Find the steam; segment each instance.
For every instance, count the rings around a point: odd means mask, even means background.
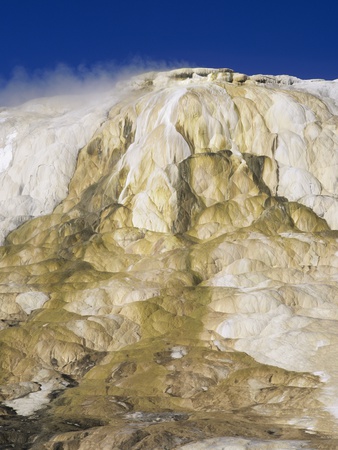
[[[65,64],[59,64],[53,69],[40,69],[30,72],[22,67],[17,67],[13,70],[12,77],[8,80],[0,80],[0,107],[9,106],[16,106],[34,98],[47,97],[59,95],[71,95],[93,94],[111,89],[119,81],[140,73],[155,70],[168,70],[178,67],[187,66],[187,63],[178,62],[174,63],[148,61],[138,58],[134,58],[130,64],[122,66],[112,62],[110,63],[97,64],[90,67],[83,65],[73,68]]]

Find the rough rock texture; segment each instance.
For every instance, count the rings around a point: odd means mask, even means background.
[[[43,172],[39,163],[21,161],[19,149],[3,163],[2,185],[17,202],[45,197],[45,209],[30,209],[29,216],[37,216],[9,234],[0,250],[0,399],[0,444],[35,449],[246,449],[338,448],[338,407],[338,200],[338,97],[337,82],[306,82],[290,77],[245,76],[226,69],[185,69],[142,75],[120,86],[120,101],[112,94],[101,107],[89,107],[87,135],[70,142],[72,158],[64,159],[62,142],[68,142],[68,132],[86,121],[69,112],[63,117],[68,131],[60,138],[58,124],[49,136],[41,120],[34,145],[43,153],[49,151],[50,168],[68,166],[65,177]],[[7,197],[2,228],[5,236],[17,219],[16,206],[10,210]],[[30,152],[8,127],[3,152],[8,156],[9,146]],[[2,112],[6,122],[11,115],[31,127],[35,120],[21,113],[27,106]],[[21,176],[23,186],[14,197],[11,183]],[[57,207],[71,177],[67,195]],[[32,172],[41,174],[29,185]],[[82,139],[87,142],[77,156]]]

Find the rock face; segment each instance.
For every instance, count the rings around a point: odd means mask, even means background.
[[[0,349],[1,443],[36,449],[128,449],[323,448],[338,448],[338,196],[338,82],[303,81],[290,77],[245,76],[226,69],[182,69],[169,72],[144,74],[118,86],[119,97],[115,91],[94,104],[63,110],[57,101],[31,102],[16,109],[2,111],[1,211],[3,236],[25,221],[6,237],[0,251]]]

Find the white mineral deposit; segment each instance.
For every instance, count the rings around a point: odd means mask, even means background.
[[[119,83],[114,89],[90,98],[71,96],[35,99],[16,107],[0,109],[0,385],[1,430],[20,423],[32,449],[221,449],[338,449],[338,81],[303,80],[290,76],[243,75],[228,69],[186,69],[163,72],[150,72]]]

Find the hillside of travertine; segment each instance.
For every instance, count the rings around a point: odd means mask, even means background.
[[[118,83],[111,91],[84,99],[74,96],[36,99],[14,108],[0,108],[0,438],[0,448],[63,450],[220,449],[338,449],[338,81],[303,80],[287,76],[248,76],[225,69],[180,69],[172,71],[146,73]]]

